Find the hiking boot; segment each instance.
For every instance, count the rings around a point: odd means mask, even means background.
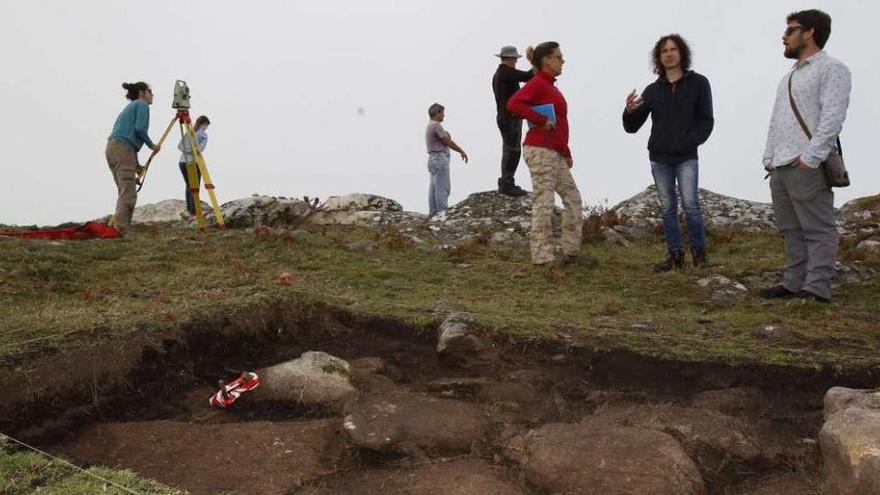
[[[797,293],[791,291],[786,288],[782,284],[774,286],[765,288],[759,290],[758,293],[759,296],[766,299],[772,299],[789,298],[794,297]]]
[[[691,252],[693,260],[693,264],[694,268],[700,268],[709,266],[709,262],[707,258],[705,247],[699,247],[697,248],[691,248]]]
[[[499,187],[499,193],[509,196],[514,197],[520,197],[524,196],[529,193],[520,187],[515,185],[508,187]]]
[[[792,294],[793,297],[806,300],[810,300],[821,303],[825,304],[830,303],[830,299],[818,295],[806,290],[801,290]]]
[[[680,249],[672,249],[668,251],[668,256],[666,260],[662,262],[656,263],[653,267],[654,272],[660,273],[669,271],[673,269],[682,269],[684,266],[684,251]]]

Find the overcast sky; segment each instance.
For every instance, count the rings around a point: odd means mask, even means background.
[[[453,157],[451,205],[473,192],[496,188],[501,142],[496,126],[491,82],[499,46],[512,43],[520,49],[551,39],[560,42],[566,63],[558,84],[568,101],[575,177],[586,204],[615,203],[643,190],[651,181],[646,146],[650,123],[636,135],[624,134],[619,118],[627,92],[652,82],[648,53],[660,34],[680,32],[692,46],[695,70],[707,76],[712,84],[716,122],[713,134],[700,151],[700,186],[721,193],[754,200],[770,201],[760,162],[776,86],[792,63],[782,57],[781,35],[788,12],[818,6],[833,16],[833,31],[826,50],[849,66],[853,75],[853,93],[842,139],[854,186],[836,190],[836,203],[879,192],[880,170],[868,149],[878,135],[880,70],[876,48],[870,42],[880,15],[880,3],[867,0],[796,2],[682,0],[610,2],[514,1],[325,0],[318,2],[265,1],[257,2],[157,0],[146,2],[91,0],[87,2],[0,0],[0,43],[3,67],[0,79],[0,224],[50,224],[95,218],[113,211],[117,193],[103,155],[106,139],[125,101],[121,82],[144,80],[154,88],[150,135],[156,141],[175,113],[170,107],[174,79],[186,79],[192,91],[193,116],[206,113],[212,121],[205,155],[221,203],[256,193],[297,197],[369,192],[397,199],[406,209],[425,212],[428,181],[424,137],[428,106],[435,101],[447,106],[445,126],[471,157],[468,165]],[[156,160],[137,204],[183,197],[183,182],[177,167],[177,135],[171,137]],[[524,161],[517,171],[517,183],[532,188]],[[141,164],[149,156],[146,147],[140,153]]]

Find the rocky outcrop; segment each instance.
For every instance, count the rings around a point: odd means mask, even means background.
[[[700,189],[699,193],[706,227],[722,227],[754,232],[775,229],[772,204],[740,199],[715,193],[706,189]],[[624,225],[637,229],[641,233],[652,233],[662,228],[662,218],[656,186],[651,185],[644,191],[618,204],[612,208],[624,220]],[[679,213],[683,214],[683,208],[679,204]]]
[[[823,483],[824,493],[831,495],[864,495],[880,493],[880,389],[868,390],[858,390],[841,387],[834,387],[827,392],[824,401],[825,422],[819,434],[819,440],[823,461]]]
[[[308,219],[308,223],[318,225],[355,225],[368,227],[389,226],[387,225],[403,226],[426,221],[426,216],[415,212],[405,212],[400,204],[392,199],[370,194],[356,193],[342,196],[331,196],[323,204],[319,205],[313,215]]]
[[[312,212],[310,205],[304,201],[291,198],[255,195],[251,197],[231,201],[220,205],[226,227],[238,228],[258,226],[294,226],[301,225]],[[216,219],[212,211],[206,215],[207,225],[216,225]]]
[[[846,203],[840,208],[839,213],[841,220],[848,223],[875,222],[880,222],[880,194],[859,198],[850,201]]]
[[[145,205],[135,208],[132,217],[132,223],[142,224],[147,223],[176,222],[181,221],[181,213],[186,212],[186,202],[182,200],[172,199],[168,199],[157,203]],[[203,208],[209,205],[203,204]]]

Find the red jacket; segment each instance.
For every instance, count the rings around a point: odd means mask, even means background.
[[[529,129],[524,141],[524,145],[549,148],[558,152],[564,157],[571,157],[571,153],[568,145],[569,133],[567,118],[567,104],[562,94],[554,85],[556,78],[540,70],[535,76],[510,98],[507,104],[507,109],[511,112],[520,116],[536,126]],[[553,103],[556,116],[556,124],[554,129],[548,132],[540,129],[546,122],[548,118],[532,109],[531,106]]]

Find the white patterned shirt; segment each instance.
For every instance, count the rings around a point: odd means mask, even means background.
[[[801,161],[809,167],[816,168],[826,159],[830,151],[836,147],[836,140],[841,131],[848,107],[851,87],[851,75],[849,69],[841,62],[821,51],[800,63],[796,63],[790,72],[779,83],[767,138],[763,159],[764,166],[780,167],[790,165],[800,157]],[[799,111],[813,138],[809,141],[796,118],[789,101],[788,82],[792,74],[792,94]]]

